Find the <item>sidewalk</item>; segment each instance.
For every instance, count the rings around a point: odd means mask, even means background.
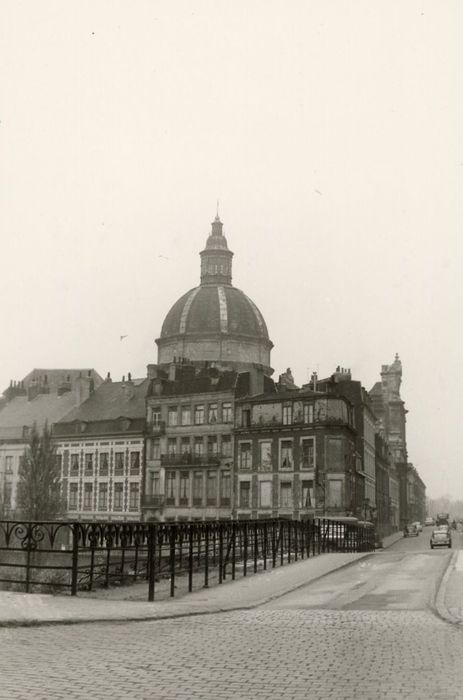
[[[88,622],[150,620],[223,612],[241,609],[250,609],[270,601],[307,584],[331,572],[371,555],[368,553],[324,554],[288,565],[249,576],[197,591],[178,599],[171,599],[152,603],[64,596],[0,592],[0,626],[20,626],[48,624],[67,624]]]
[[[436,609],[441,617],[454,624],[463,624],[463,550],[457,550],[453,552],[452,557],[442,580],[441,585],[436,597]]]

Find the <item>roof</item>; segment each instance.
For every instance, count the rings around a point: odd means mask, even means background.
[[[145,418],[145,398],[148,387],[148,379],[141,379],[128,382],[105,382],[96,390],[91,395],[86,401],[63,417],[60,423],[68,423],[74,421],[99,421],[114,420],[121,417],[130,418]]]
[[[72,391],[58,396],[57,393],[39,394],[33,399],[29,401],[27,396],[18,396],[9,401],[0,412],[0,435],[4,439],[11,435],[11,437],[18,437],[19,433],[18,428],[22,430],[23,426],[31,426],[35,423],[40,430],[47,421],[49,425],[59,420],[73,409],[76,403],[76,393]]]
[[[179,335],[220,334],[243,336],[270,341],[266,324],[261,313],[253,301],[246,296],[241,290],[230,285],[222,284],[204,284],[190,290],[179,299],[172,307],[166,317],[161,330],[161,339]]]

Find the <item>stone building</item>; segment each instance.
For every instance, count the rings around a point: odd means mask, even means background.
[[[407,410],[400,394],[400,390],[402,379],[402,364],[397,353],[392,365],[383,365],[381,371],[381,382],[377,382],[369,392],[372,401],[373,409],[380,422],[392,456],[393,467],[391,471],[390,490],[394,524],[402,528],[411,521],[424,519],[426,514],[425,505],[425,486],[415,467],[408,462],[408,457],[406,435],[406,420]],[[398,519],[394,511],[399,508]],[[422,518],[414,517],[422,512]],[[421,504],[416,506],[417,501]]]
[[[92,392],[101,384],[102,378],[92,369],[34,369],[20,381],[11,382],[9,388],[3,393],[4,400],[0,415],[0,517],[13,517],[17,515],[16,500],[19,466],[27,444],[31,428],[35,425],[41,431],[46,423],[50,426],[88,398]]]
[[[260,395],[243,397],[237,400],[235,422],[235,486],[236,500],[233,515],[240,519],[274,517],[301,519],[317,516],[350,514],[356,491],[354,454],[356,436],[353,425],[353,407],[347,399],[307,388],[289,388],[280,382]]]
[[[145,429],[145,398],[148,387],[147,379],[132,380],[130,376],[121,382],[112,382],[109,378],[82,404],[53,425],[53,435],[62,471],[62,487],[69,518],[81,520],[116,520],[121,521],[141,519],[141,498],[143,479]]]

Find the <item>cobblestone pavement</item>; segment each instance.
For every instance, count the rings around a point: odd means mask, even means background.
[[[461,700],[463,696],[463,630],[439,619],[429,607],[433,585],[437,583],[450,553],[421,551],[387,555],[382,562],[376,554],[368,567],[361,562],[319,580],[277,602],[255,610],[151,622],[91,624],[35,628],[0,629],[0,700],[102,699],[107,698],[173,700],[179,698],[224,699],[272,698],[323,700]],[[396,608],[401,594],[413,607]],[[340,577],[345,588],[340,596]]]
[[[2,661],[0,696],[3,700],[85,698],[113,698],[171,700],[178,698],[227,699],[267,698],[376,700],[380,699],[461,700],[463,685],[463,634],[426,611],[409,612],[258,610],[253,612],[237,613],[159,622],[0,630]]]

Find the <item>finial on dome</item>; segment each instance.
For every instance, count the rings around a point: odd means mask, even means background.
[[[397,352],[395,355],[395,361],[399,361],[399,355]]]
[[[219,208],[219,201],[217,198],[216,213],[215,221],[220,221]]]

